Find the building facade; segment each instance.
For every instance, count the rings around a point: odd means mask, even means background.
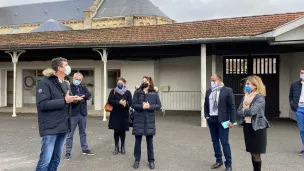
[[[304,13],[290,13],[288,14],[280,14],[222,19],[159,25],[152,25],[93,29],[57,31],[51,31],[39,33],[13,34],[6,34],[0,35],[0,106],[12,110],[14,117],[17,111],[28,113],[24,108],[28,106],[35,109],[35,97],[36,91],[35,86],[43,76],[42,70],[49,67],[51,58],[58,56],[66,57],[74,72],[80,71],[85,75],[84,83],[94,95],[89,103],[91,114],[102,115],[106,121],[106,114],[103,108],[110,90],[115,87],[117,77],[121,76],[127,79],[127,86],[133,93],[136,85],[140,84],[142,76],[147,75],[153,77],[158,88],[164,110],[201,111],[201,125],[206,126],[203,113],[205,92],[210,86],[209,78],[213,72],[223,75],[224,83],[235,91],[236,107],[243,95],[243,79],[252,74],[261,76],[265,83],[267,90],[266,100],[267,104],[266,114],[268,118],[282,117],[287,118],[295,118],[289,107],[288,93],[290,84],[295,80],[299,79],[299,70],[303,69],[304,41],[303,31],[304,25]],[[106,14],[107,10],[100,7],[110,1],[103,1],[98,9],[102,10],[91,16]],[[136,23],[133,16],[130,20]]]
[[[153,25],[170,24],[176,22],[171,19],[149,0],[127,0],[121,1],[99,0],[67,0],[65,1],[47,2],[43,3],[31,4],[19,6],[0,7],[0,34],[6,34],[27,33],[42,25],[42,24],[51,19],[61,22],[61,23],[74,29],[74,30],[93,29],[108,28],[123,27],[138,26]]]

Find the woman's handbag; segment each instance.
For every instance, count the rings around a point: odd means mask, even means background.
[[[129,110],[129,127],[133,127],[134,115],[135,110],[130,107]]]
[[[108,100],[104,107],[105,111],[107,112],[111,112],[113,110],[113,106],[108,103]],[[116,92],[114,88],[114,96]]]

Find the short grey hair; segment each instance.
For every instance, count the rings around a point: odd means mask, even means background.
[[[81,76],[83,79],[83,75],[79,72],[76,72],[73,77],[74,78],[78,77],[76,76]]]

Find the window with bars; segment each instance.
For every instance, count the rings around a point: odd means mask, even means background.
[[[254,58],[253,61],[253,74],[276,74],[277,70],[276,72],[276,58]]]
[[[277,63],[277,58],[272,57],[254,58],[250,58],[250,57],[247,59],[239,59],[235,58],[229,59],[225,59],[226,65],[226,74],[257,74],[257,75],[262,74],[276,74],[277,72],[277,67],[276,69]],[[250,65],[250,73],[248,71],[248,65]],[[249,62],[250,59],[250,64]]]
[[[248,59],[226,59],[226,74],[248,74],[248,67],[247,69],[248,63]]]

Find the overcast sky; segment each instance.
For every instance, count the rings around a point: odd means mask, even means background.
[[[153,2],[165,13],[171,18],[179,22],[191,21],[209,19],[229,17],[244,16],[252,15],[269,14],[277,13],[294,12],[304,11],[304,0],[150,0]],[[54,1],[56,0],[0,0],[0,6],[4,6],[15,5],[38,2],[43,2]]]

